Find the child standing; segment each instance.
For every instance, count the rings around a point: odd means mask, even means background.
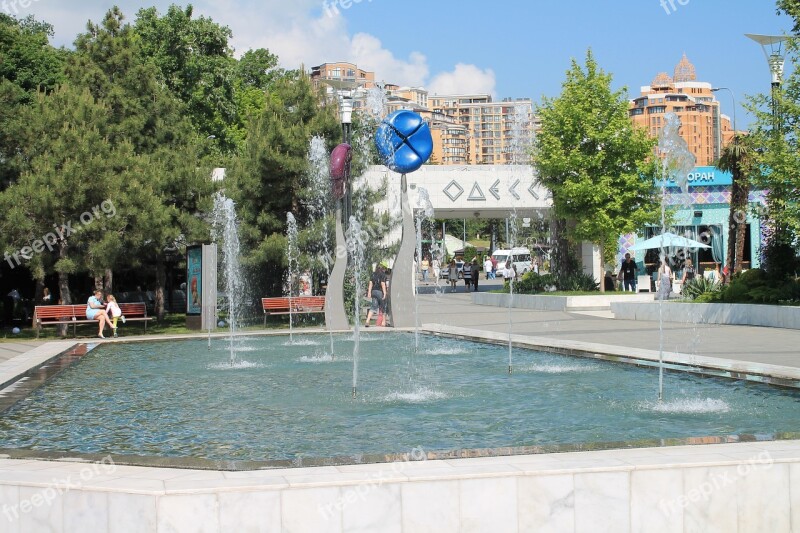
[[[113,337],[118,337],[117,330],[117,323],[118,319],[122,316],[122,312],[114,296],[110,294],[107,297],[106,310],[112,320]],[[122,318],[123,324],[125,321],[124,316]]]

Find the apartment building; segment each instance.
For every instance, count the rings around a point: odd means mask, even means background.
[[[452,117],[456,123],[467,128],[469,135],[468,164],[528,164],[530,160],[530,150],[536,125],[533,115],[533,107],[530,98],[508,99],[495,102],[489,94],[467,94],[463,95],[430,95],[429,100],[431,111],[435,114]]]
[[[366,71],[351,62],[322,63],[311,69],[310,75],[315,86],[325,85],[332,96],[338,88],[349,91],[348,98],[354,111],[365,109],[369,90],[380,85],[386,94],[386,113],[404,109],[418,113],[429,123],[433,137],[434,149],[431,159],[434,164],[458,165],[465,164],[526,164],[530,162],[530,150],[536,126],[531,99],[506,99],[495,102],[489,94],[457,95],[431,95],[422,87],[404,87],[388,83],[376,84],[374,72]]]
[[[469,164],[469,142],[470,134],[468,126],[460,123],[453,116],[431,110],[428,106],[429,102],[428,92],[422,88],[399,87],[388,84],[384,87],[387,93],[387,114],[400,110],[409,110],[418,113],[429,125],[432,136],[434,149],[430,160],[432,164],[453,165]]]
[[[313,84],[318,85],[322,80],[331,81],[338,81],[344,84],[349,84],[361,86],[367,89],[375,87],[375,76],[374,72],[367,71],[360,69],[354,64],[346,62],[338,62],[334,63],[325,63],[311,68],[310,74]]]
[[[640,96],[632,100],[629,109],[629,115],[633,122],[645,128],[652,136],[657,137],[661,132],[665,124],[664,118],[667,113],[676,113],[680,119],[682,126],[680,132],[682,138],[687,142],[689,149],[696,157],[698,166],[711,166],[719,159],[723,147],[732,140],[734,134],[729,117],[721,113],[721,103],[716,100],[712,83],[697,81],[695,68],[685,55],[675,68],[673,77],[665,72],[659,73],[652,81],[650,85],[642,87]]]

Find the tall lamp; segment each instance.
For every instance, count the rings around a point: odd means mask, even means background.
[[[328,86],[337,98],[339,106],[340,121],[342,126],[342,143],[351,144],[352,128],[352,120],[353,102],[356,91],[363,86],[363,82],[354,80],[338,79],[320,79],[319,81]],[[352,213],[352,190],[349,184],[346,184],[346,190],[345,195],[342,201],[343,222],[345,227],[349,224],[349,220]]]
[[[773,114],[776,130],[779,128],[777,98],[777,92],[780,88],[782,80],[785,65],[786,51],[783,43],[788,39],[784,36],[749,34],[745,34],[745,36],[758,43],[761,47],[765,55],[771,75],[772,101]]]
[[[771,75],[771,90],[773,125],[773,135],[780,136],[781,126],[779,104],[779,93],[783,77],[786,54],[784,43],[788,38],[784,36],[773,35],[745,34],[745,36],[758,43],[761,47],[765,55]],[[775,214],[780,207],[785,194],[777,187],[771,190],[769,194],[770,202],[770,208]],[[774,224],[774,237],[782,238],[783,230],[782,223],[777,220]]]
[[[733,131],[734,135],[733,139],[734,143],[737,141],[736,108],[736,100],[735,96],[733,92],[730,88],[726,87],[720,87],[716,88],[712,88],[711,91],[716,92],[723,90],[725,90],[729,92],[731,96],[733,104]]]

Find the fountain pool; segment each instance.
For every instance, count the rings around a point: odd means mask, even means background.
[[[333,361],[327,351],[328,335],[275,336],[242,338],[234,365],[229,364],[228,343],[220,339],[207,351],[205,340],[105,344],[90,351],[82,360],[7,410],[0,421],[0,447],[6,452],[17,449],[75,454],[206,459],[211,461],[303,463],[305,459],[326,459],[333,463],[363,462],[370,455],[401,453],[418,447],[427,451],[518,447],[528,454],[535,446],[590,449],[617,442],[619,447],[658,445],[693,437],[747,435],[768,439],[800,430],[800,391],[678,373],[667,374],[664,379],[665,403],[653,401],[658,376],[656,369],[515,349],[514,376],[508,376],[505,347],[431,336],[423,336],[418,354],[409,333],[373,333],[362,336],[358,399],[351,399],[352,359],[337,356]],[[337,354],[352,352],[352,336],[336,336]]]

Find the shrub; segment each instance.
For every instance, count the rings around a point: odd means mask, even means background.
[[[685,284],[682,290],[683,296],[692,300],[701,301],[700,298],[706,295],[710,295],[703,299],[703,301],[709,301],[709,298],[714,299],[718,298],[722,287],[720,283],[715,281],[710,280],[701,276],[696,276]]]
[[[574,273],[563,276],[558,276],[556,284],[559,290],[564,291],[584,292],[599,291],[599,283],[595,281],[593,276],[583,273]]]
[[[721,300],[728,303],[754,303],[775,304],[783,302],[797,302],[800,298],[800,284],[797,280],[789,279],[776,279],[764,270],[756,269],[751,269],[733,277],[730,284],[724,288],[721,294]]]
[[[721,293],[720,291],[716,291],[712,292],[706,292],[701,294],[694,298],[694,302],[699,303],[712,303],[719,302]]]
[[[551,274],[539,274],[531,271],[522,276],[522,278],[514,284],[514,292],[520,294],[536,294],[545,292],[549,286],[557,285],[555,277]],[[508,292],[508,286],[506,285],[505,291]]]

